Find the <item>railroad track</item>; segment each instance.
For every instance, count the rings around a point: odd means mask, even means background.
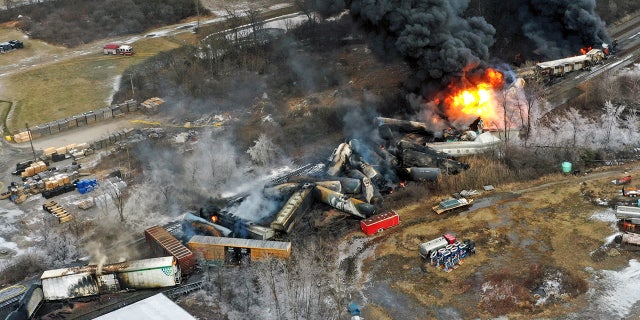
[[[279,175],[271,179],[269,183],[273,185],[281,184],[287,182],[288,178],[293,176],[302,175],[309,175],[307,176],[319,175],[325,171],[325,165],[321,163],[310,163],[296,169]],[[235,195],[226,199],[227,207],[230,207],[246,198],[249,194],[249,192],[243,192]]]
[[[168,289],[163,292],[165,295],[171,299],[174,299],[178,297],[178,296],[185,295],[198,290],[201,289],[204,284],[204,280],[200,280],[195,282]]]

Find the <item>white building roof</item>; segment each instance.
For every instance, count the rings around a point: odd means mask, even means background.
[[[109,313],[95,318],[98,320],[128,320],[132,319],[141,320],[196,320],[196,318],[191,315],[163,294],[160,293]]]

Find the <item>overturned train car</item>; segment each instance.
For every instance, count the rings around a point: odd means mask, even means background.
[[[123,262],[99,266],[98,265],[50,270],[45,271],[41,277],[44,300],[50,301],[70,299],[84,297],[130,289],[148,289],[174,286],[181,283],[181,271],[174,256],[163,257]]]

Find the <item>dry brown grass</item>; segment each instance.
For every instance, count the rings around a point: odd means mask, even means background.
[[[469,164],[471,168],[456,175],[444,175],[437,185],[438,192],[442,194],[448,194],[466,189],[480,189],[486,185],[493,185],[496,187],[514,181],[514,173],[506,165],[499,161],[485,156],[478,155],[460,159],[461,161]]]

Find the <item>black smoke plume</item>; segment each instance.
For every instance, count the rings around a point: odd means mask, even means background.
[[[326,9],[325,13],[334,13],[342,9],[350,9],[351,16],[370,33],[372,51],[383,57],[402,57],[413,70],[414,76],[406,83],[410,89],[419,89],[423,96],[430,96],[433,90],[424,85],[427,83],[436,83],[435,91],[458,77],[462,77],[463,71],[481,67],[489,57],[489,48],[494,42],[495,29],[481,17],[465,17],[464,13],[469,3],[469,0],[415,0],[411,1],[391,0],[368,1],[360,0],[345,1],[341,0],[316,0],[316,4],[319,9]]]
[[[605,30],[605,24],[595,12],[596,0],[528,0],[519,10],[518,15],[520,23],[514,21],[514,25],[522,25],[522,30],[526,37],[533,41],[536,47],[536,53],[550,59],[555,59],[575,55],[581,48],[590,46],[599,47],[603,43],[610,44],[610,39]]]

